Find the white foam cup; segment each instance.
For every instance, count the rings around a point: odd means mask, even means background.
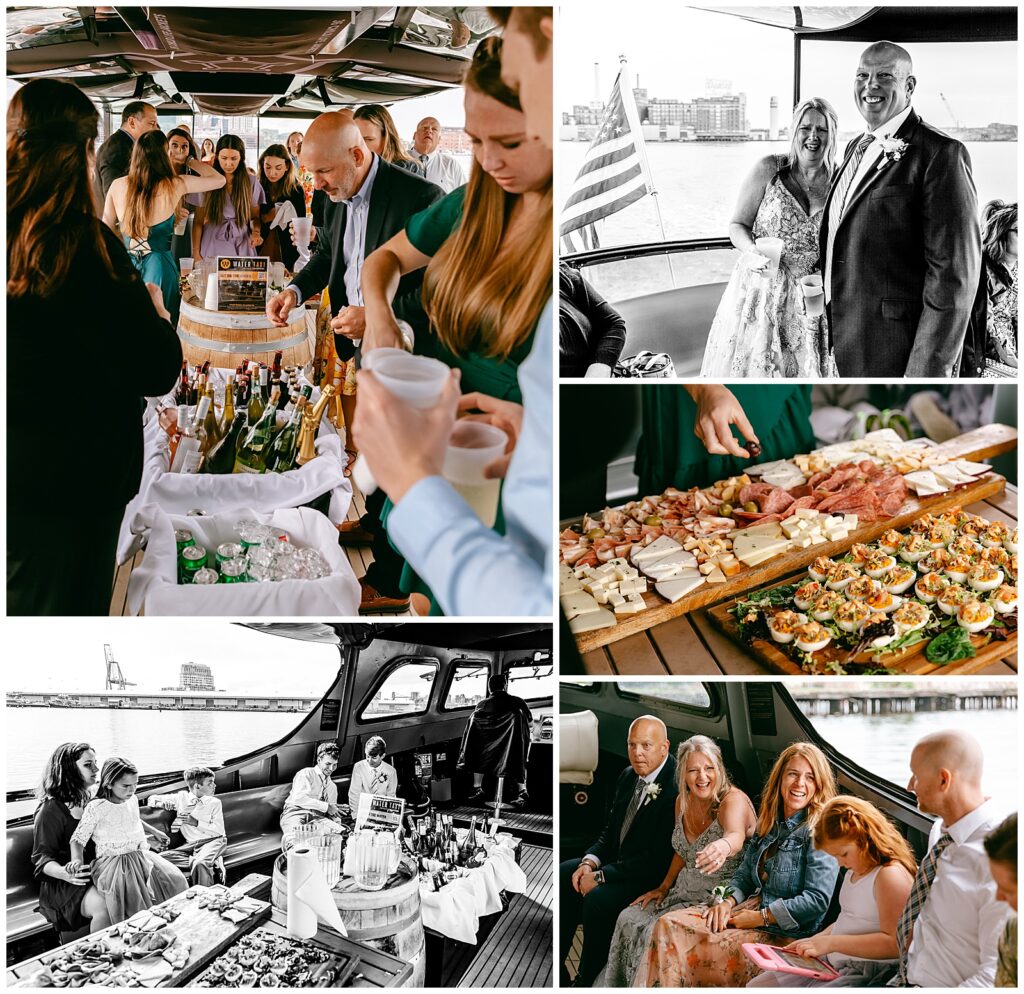
[[[451,433],[443,467],[442,473],[486,526],[492,527],[496,518],[501,483],[499,479],[485,478],[486,467],[502,456],[507,447],[508,437],[503,430],[484,422],[463,419],[456,422]]]
[[[755,246],[758,252],[769,259],[769,270],[773,274],[778,270],[783,252],[784,244],[782,239],[774,237],[768,237],[766,236],[755,239]]]

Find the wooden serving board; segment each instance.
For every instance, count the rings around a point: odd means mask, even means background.
[[[946,676],[964,676],[980,672],[999,660],[1017,654],[1017,634],[1015,630],[1006,640],[989,642],[980,648],[985,640],[984,634],[970,636],[978,654],[974,657],[947,664],[931,663],[924,654],[929,642],[920,642],[896,654],[882,657],[877,665],[885,667],[900,675],[917,676],[941,675]],[[834,649],[831,645],[813,655],[821,672],[814,674],[807,673],[771,640],[754,639],[750,644],[741,639],[736,621],[730,611],[736,600],[729,600],[709,609],[707,614],[717,628],[746,650],[771,672],[789,676],[818,676],[827,675],[823,664],[834,659],[843,660],[849,657],[849,651]],[[802,573],[762,588],[768,589],[808,579],[807,574]],[[868,662],[872,653],[865,652],[856,657],[858,662]]]
[[[931,451],[945,455],[952,459],[962,458],[974,461],[983,461],[1013,450],[1017,445],[1017,428],[999,424],[990,424],[978,428],[935,446]]]
[[[1000,474],[988,473],[973,483],[936,495],[923,498],[908,496],[899,514],[887,519],[862,525],[843,540],[836,542],[824,542],[773,557],[757,567],[745,568],[722,583],[701,585],[691,594],[674,603],[669,603],[652,589],[643,595],[647,609],[624,617],[613,627],[577,635],[578,650],[581,655],[599,647],[627,637],[679,616],[728,598],[731,602],[739,594],[766,586],[781,577],[794,573],[820,556],[834,556],[846,551],[855,543],[869,543],[888,530],[906,528],[925,513],[939,513],[953,507],[962,507],[1002,493],[1007,482]]]

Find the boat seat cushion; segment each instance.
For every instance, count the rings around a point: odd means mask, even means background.
[[[559,715],[559,783],[592,785],[599,758],[598,735],[598,719],[591,710]]]

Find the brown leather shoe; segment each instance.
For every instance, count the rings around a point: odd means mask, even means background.
[[[409,597],[399,598],[391,598],[383,594],[361,580],[361,601],[359,609],[359,615],[368,615],[382,613],[399,613],[409,610]]]
[[[359,519],[343,521],[338,527],[339,535],[339,544],[343,546],[363,546],[372,544],[374,538],[373,534],[364,529]]]

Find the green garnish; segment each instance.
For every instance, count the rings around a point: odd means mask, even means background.
[[[948,629],[932,639],[925,651],[926,658],[931,662],[939,664],[947,664],[962,659],[976,657],[976,651],[968,633],[962,627],[956,626]]]

